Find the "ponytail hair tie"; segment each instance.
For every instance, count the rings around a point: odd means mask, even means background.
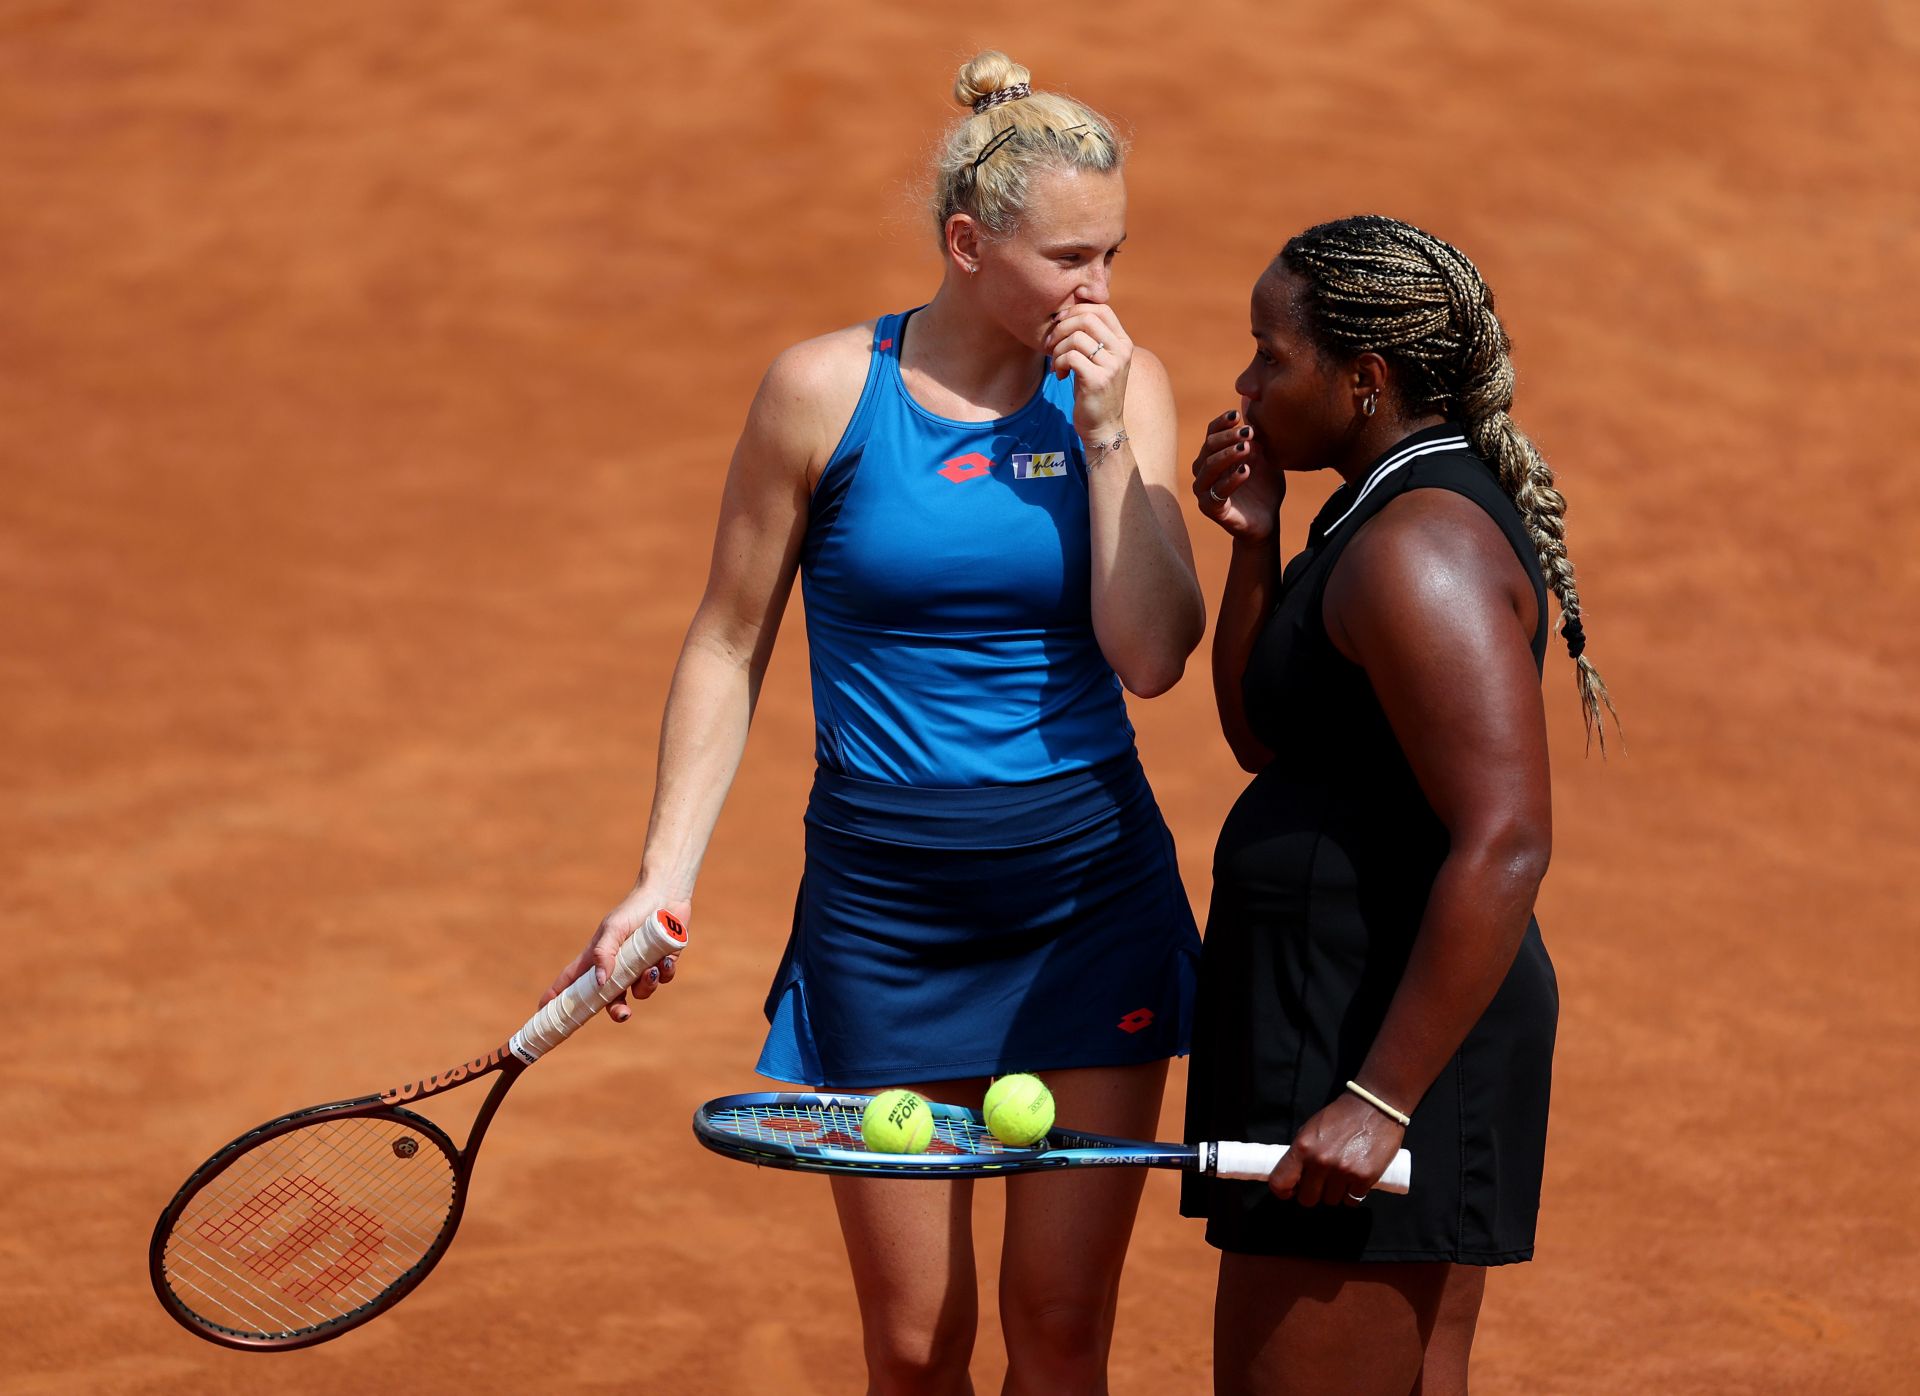
[[[1577,660],[1581,657],[1584,651],[1586,640],[1583,627],[1579,617],[1564,620],[1562,627],[1562,636],[1566,643],[1570,658]]]
[[[1008,102],[1025,99],[1031,95],[1030,85],[1026,83],[1013,83],[977,98],[972,104],[972,110],[977,116]]]

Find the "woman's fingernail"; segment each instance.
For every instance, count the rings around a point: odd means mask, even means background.
[[[1238,419],[1239,414],[1237,410],[1229,410],[1225,415],[1225,420],[1230,423]]]
[[[658,967],[649,968],[648,975],[649,982],[657,982],[660,976],[660,972]]]
[[[1248,448],[1246,444],[1243,442],[1238,444],[1233,448],[1236,453],[1244,453]]]
[[[1242,438],[1250,438],[1251,434],[1251,428],[1244,426],[1239,429],[1237,434]]]

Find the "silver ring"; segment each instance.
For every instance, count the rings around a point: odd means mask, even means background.
[[[1350,1201],[1359,1202],[1363,1202],[1367,1199],[1365,1194],[1357,1194],[1349,1193],[1347,1196]]]
[[[1103,342],[1096,342],[1096,346],[1088,358],[1097,358],[1100,353],[1107,347]]]
[[[1226,497],[1219,494],[1214,486],[1210,485],[1207,490],[1208,496],[1216,502],[1226,502]]]

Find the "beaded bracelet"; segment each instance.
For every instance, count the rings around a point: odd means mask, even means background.
[[[1394,1120],[1404,1128],[1410,1125],[1410,1115],[1395,1108],[1354,1081],[1350,1080],[1346,1083],[1346,1089]]]
[[[1086,467],[1090,470],[1096,467],[1110,454],[1131,439],[1124,427],[1120,432],[1109,440],[1102,442],[1083,443]]]

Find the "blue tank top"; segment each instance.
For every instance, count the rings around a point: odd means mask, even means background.
[[[1029,782],[1086,767],[1132,751],[1133,735],[1119,681],[1098,646],[1092,627],[1089,514],[1084,458],[1072,424],[1073,383],[1046,373],[1031,400],[1012,416],[970,424],[938,417],[912,400],[900,375],[900,347],[909,312],[878,321],[864,390],[842,439],[814,489],[801,560],[819,764],[840,774],[895,784],[952,789]]]

